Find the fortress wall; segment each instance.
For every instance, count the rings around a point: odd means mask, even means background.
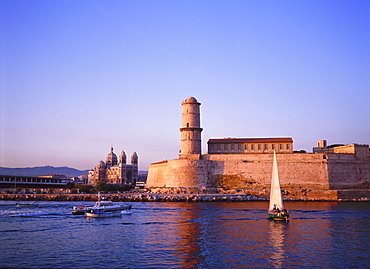
[[[365,158],[360,158],[353,154],[328,154],[328,160],[329,180],[330,188],[333,189],[360,188],[368,188],[370,183],[370,160]]]
[[[207,177],[208,163],[201,160],[191,159],[176,159],[178,160],[173,160],[169,162],[169,177],[167,183],[167,187],[199,187],[207,185]]]
[[[147,187],[198,187],[205,186],[209,185],[208,179],[209,179],[208,173],[211,162],[206,161],[197,159],[174,159],[176,160],[171,160],[164,163],[159,163],[151,164],[149,168],[148,174]]]
[[[201,159],[177,159],[159,163],[152,164],[149,169],[147,187],[200,187],[234,189],[269,189],[271,184],[272,166],[273,154],[207,154],[201,155]],[[305,190],[332,190],[334,189],[368,187],[370,182],[370,161],[357,159],[355,154],[313,153],[294,153],[290,154],[277,154],[277,158],[281,187],[286,190],[298,189]]]
[[[223,171],[213,169],[211,173],[216,180],[220,181],[221,177],[223,187],[228,188],[269,188],[271,182],[273,154],[257,154],[224,155],[216,154],[214,155],[203,155],[202,158],[222,162]],[[278,154],[277,157],[280,181],[283,188],[302,188],[325,189],[329,189],[327,162],[324,158],[324,154],[306,154],[295,153],[293,154]]]
[[[147,187],[161,187],[165,186],[167,181],[168,175],[168,161],[164,161],[162,162],[154,163],[149,166],[147,181]]]

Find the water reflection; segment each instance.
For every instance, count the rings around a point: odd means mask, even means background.
[[[200,240],[201,242],[201,232],[200,223],[196,220],[200,218],[200,211],[196,204],[188,204],[181,212],[180,210],[180,215],[182,220],[179,224],[176,233],[180,236],[179,240],[175,243],[176,252],[176,256],[180,258],[182,261],[181,267],[186,268],[195,268],[201,262],[202,256],[198,254],[201,252]]]
[[[265,255],[269,250],[268,235],[264,227],[267,227],[268,223],[267,218],[260,219],[260,215],[265,217],[265,210],[246,210],[247,204],[240,204],[240,208],[236,204],[222,203],[209,205],[201,203],[185,204],[183,209],[179,212],[179,216],[182,222],[175,226],[175,234],[179,235],[178,240],[175,244],[177,255],[182,261],[181,268],[227,268],[233,265],[242,267],[247,265],[256,266],[256,261],[269,263],[269,255]],[[257,249],[256,246],[263,246]]]
[[[275,268],[282,268],[284,256],[284,229],[290,224],[288,223],[279,221],[269,220],[269,241],[272,247],[271,258],[271,265]]]

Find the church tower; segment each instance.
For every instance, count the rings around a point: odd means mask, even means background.
[[[201,154],[201,133],[203,129],[200,126],[200,107],[201,103],[200,103],[193,97],[188,97],[182,104],[182,127],[180,128],[181,136],[181,148],[179,158],[186,158],[190,156],[188,155],[195,154]]]

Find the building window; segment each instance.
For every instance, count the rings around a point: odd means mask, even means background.
[[[211,145],[210,151],[213,152],[214,150],[214,145]]]
[[[245,151],[248,151],[248,145],[245,145]]]
[[[217,145],[217,151],[220,151],[220,145]]]
[[[238,145],[238,151],[241,151],[241,145]]]
[[[224,145],[224,151],[228,151],[228,146],[226,145]]]
[[[282,150],[283,150],[283,145],[281,144],[279,144],[279,149]]]
[[[258,145],[258,151],[262,150],[261,149],[261,145],[259,143]]]
[[[235,151],[235,145],[231,145],[231,151]]]
[[[286,150],[289,150],[289,144],[286,144]]]
[[[272,150],[275,150],[275,146],[276,145],[272,144]]]
[[[255,147],[254,149],[254,145],[251,145],[251,150],[254,151]]]
[[[268,144],[265,144],[264,146],[264,150],[267,151],[268,149]]]

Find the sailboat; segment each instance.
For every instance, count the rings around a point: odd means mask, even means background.
[[[276,155],[275,151],[274,150],[272,177],[270,196],[269,206],[268,213],[269,218],[276,220],[288,221],[289,217],[289,213],[288,212],[283,206],[283,202],[281,194],[280,184],[279,179]]]

